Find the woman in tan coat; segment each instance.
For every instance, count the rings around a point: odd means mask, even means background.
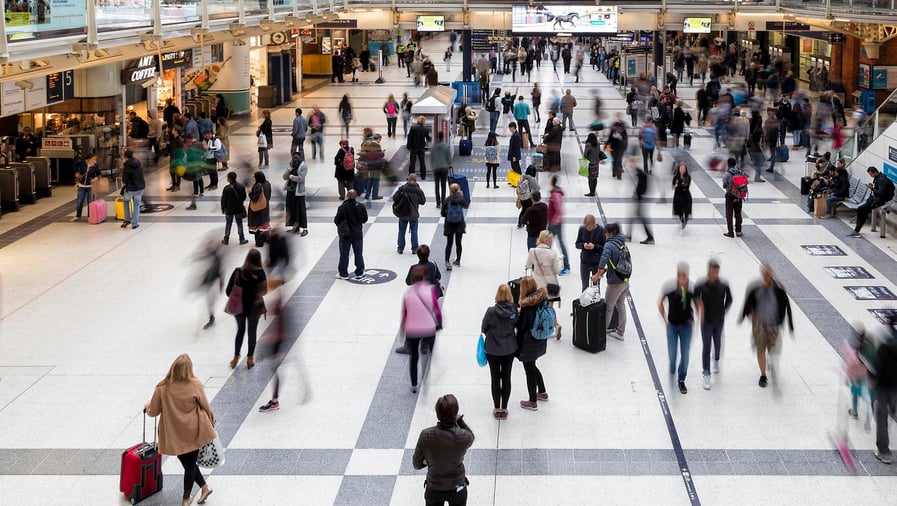
[[[186,506],[192,503],[191,494],[194,482],[203,490],[197,504],[204,504],[212,491],[206,483],[197,465],[199,450],[218,436],[213,427],[214,417],[201,382],[194,376],[192,362],[188,354],[181,354],[172,364],[167,375],[156,387],[151,400],[146,406],[146,412],[150,417],[160,415],[158,441],[159,450],[162,454],[177,456],[184,468],[184,482],[183,505]]]

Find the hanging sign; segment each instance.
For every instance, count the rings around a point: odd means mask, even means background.
[[[121,83],[124,85],[139,83],[151,79],[156,78],[158,69],[156,63],[155,56],[145,56],[140,59],[135,61],[133,65],[123,70],[121,74]]]
[[[53,73],[46,76],[46,104],[53,104],[74,98],[74,77],[73,70]]]
[[[46,79],[43,77],[39,78],[31,79],[32,87],[25,90],[25,106],[26,110],[32,110],[47,106]]]
[[[193,50],[181,50],[162,54],[162,65],[164,70],[169,70],[177,68],[189,68],[192,64],[193,54]]]
[[[25,111],[25,98],[24,91],[12,82],[4,82],[0,88],[0,115],[7,116],[21,113]]]

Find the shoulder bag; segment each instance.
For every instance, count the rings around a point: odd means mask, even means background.
[[[560,292],[560,285],[553,283],[546,283],[546,289],[548,293],[549,297],[558,297]],[[537,248],[533,248],[536,259],[535,265],[537,265],[541,275],[547,279],[547,277],[544,271],[540,260],[539,255],[536,251],[538,251],[538,246]]]
[[[268,206],[268,202],[265,193],[264,187],[261,188],[260,194],[258,199],[254,201],[250,199],[249,210],[256,212],[264,210]]]
[[[234,270],[233,276],[235,277],[233,285],[224,310],[227,314],[236,315],[243,313],[242,292],[242,288],[238,283],[240,275],[240,268]]]

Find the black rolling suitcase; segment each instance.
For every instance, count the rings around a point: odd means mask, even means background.
[[[18,173],[13,169],[3,167],[0,171],[0,207],[8,212],[19,210],[19,194]]]
[[[34,204],[37,199],[36,184],[33,166],[29,163],[21,163],[13,163],[9,164],[9,168],[14,169],[18,173],[19,187],[19,201],[24,204]]]
[[[52,197],[52,186],[50,164],[49,158],[43,157],[27,157],[25,161],[32,164],[34,170],[36,190],[38,198],[47,197]]]
[[[683,134],[683,144],[686,149],[691,149],[692,143],[692,135],[690,131],[686,129],[684,133]]]
[[[573,346],[592,353],[597,353],[606,349],[606,313],[607,309],[606,302],[603,300],[585,307],[581,306],[578,299],[573,300]]]

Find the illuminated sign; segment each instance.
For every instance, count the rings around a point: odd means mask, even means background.
[[[538,4],[523,6],[512,6],[512,31],[530,33],[564,32],[577,33],[615,33],[617,29],[617,22],[618,16],[617,7],[599,6],[559,6]]]
[[[133,84],[142,82],[156,77],[158,69],[156,63],[155,56],[145,56],[135,62],[136,64],[122,71],[121,78],[122,85]]]
[[[707,17],[686,17],[684,20],[683,29],[683,33],[710,33],[711,31],[712,19]]]
[[[441,32],[445,30],[445,21],[444,16],[427,15],[429,16],[417,16],[417,30],[425,32]]]
[[[69,150],[73,148],[73,142],[71,138],[64,138],[55,137],[51,138],[42,138],[42,149],[69,149]]]

